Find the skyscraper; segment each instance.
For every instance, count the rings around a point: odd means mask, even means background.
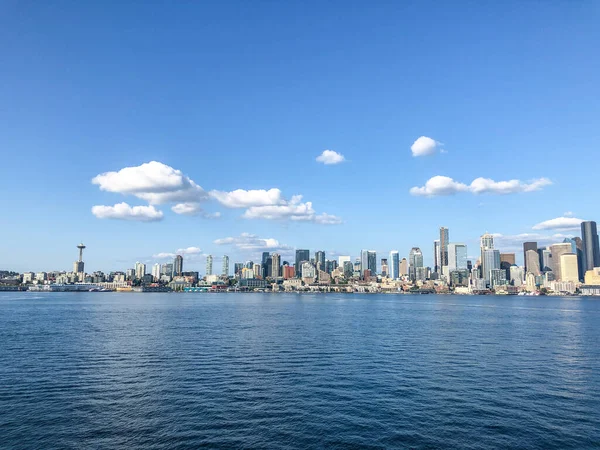
[[[349,256],[339,256],[338,259],[338,266],[340,267],[344,267],[344,263],[348,261],[349,262],[351,262],[351,257]]]
[[[523,250],[524,260],[525,270],[526,274],[528,272],[528,268],[527,253],[530,249],[536,252],[538,251],[537,242],[524,242],[523,245]]]
[[[400,275],[399,268],[400,263],[399,256],[399,252],[395,250],[390,252],[388,266],[388,277],[392,279],[398,279]]]
[[[491,269],[490,267],[486,267],[485,262],[485,251],[494,249],[493,235],[486,233],[480,237],[480,242],[481,260],[480,258],[481,266],[481,275],[486,281],[486,283],[489,283],[489,272]],[[492,267],[495,268],[500,268],[499,253],[498,251],[498,267]]]
[[[577,255],[573,253],[568,253],[561,255],[561,277],[560,281],[567,282],[575,282],[579,281],[579,275]]]
[[[135,277],[138,279],[142,279],[143,277],[146,273],[146,264],[138,262],[136,262],[135,267]]]
[[[447,260],[448,274],[456,270],[467,270],[467,246],[462,243],[449,243],[448,246],[448,255]]]
[[[550,250],[552,255],[552,271],[556,280],[558,281],[562,281],[562,273],[561,269],[562,255],[571,253],[571,243],[558,243],[550,246]]]
[[[491,285],[492,273],[493,270],[499,270],[501,263],[500,258],[500,254],[499,250],[489,249],[482,249],[483,255],[482,259],[483,271],[482,275],[485,280],[487,285]]]
[[[280,255],[277,253],[273,253],[270,258],[271,262],[271,271],[270,276],[273,278],[277,278],[279,277],[280,269]]]
[[[440,273],[441,272],[440,261],[441,256],[440,255],[440,241],[435,239],[434,244],[434,272]]]
[[[212,255],[208,255],[206,259],[206,275],[213,275],[213,259]]]
[[[321,271],[325,271],[326,266],[325,265],[326,258],[325,257],[325,252],[323,251],[317,251],[315,254],[315,263],[317,271],[317,273],[320,269]]]
[[[157,282],[160,278],[161,268],[159,263],[155,263],[153,266],[152,271],[153,280]]]
[[[376,252],[374,251],[368,251],[368,261],[367,268],[370,272],[372,276],[376,274],[377,273],[377,269]]]
[[[449,256],[448,254],[449,236],[449,232],[448,228],[440,227],[440,266],[443,267],[448,266],[448,260]]]
[[[310,261],[310,254],[309,250],[303,249],[298,249],[296,250],[295,261],[295,268],[296,276],[299,278],[303,277],[302,276],[302,262],[306,261]]]
[[[578,268],[579,274],[578,273],[579,280],[583,281],[585,275],[583,271],[583,243],[581,238],[577,237],[571,238],[565,238],[563,242],[566,243],[570,243],[572,248],[572,253],[576,255],[577,257]]]
[[[270,276],[270,272],[268,270],[268,261],[270,257],[270,253],[268,252],[262,252],[261,263],[261,267],[262,273],[258,274],[254,274],[257,276],[262,276],[263,279],[266,279],[266,277]]]
[[[413,247],[409,254],[409,275],[411,280],[415,280],[417,277],[417,268],[423,268],[423,256],[421,250],[417,247]]]
[[[540,248],[538,248],[539,264],[540,270],[542,272],[546,272],[550,270],[551,270],[552,264],[552,259],[550,250],[544,247]]]
[[[173,276],[181,276],[183,271],[183,257],[180,255],[176,255],[173,265]]]
[[[361,273],[361,279],[363,273],[364,275],[364,271],[368,269],[369,252],[370,251],[362,249],[360,253]]]
[[[586,271],[591,270],[596,267],[600,267],[600,253],[599,238],[597,232],[597,226],[595,221],[585,221],[581,223],[581,233],[583,248],[583,270],[584,276]]]
[[[77,275],[81,282],[82,281],[85,274],[84,263],[82,258],[83,252],[83,250],[87,247],[82,243],[80,243],[77,247],[79,251],[79,259],[74,264],[74,268],[73,272]]]
[[[408,262],[406,258],[402,258],[401,262],[400,263],[400,268],[399,273],[400,271],[400,276],[403,276],[408,275]]]
[[[228,276],[229,274],[229,257],[226,255],[224,255],[222,259],[222,275],[224,276]]]
[[[535,276],[539,276],[541,273],[539,261],[539,256],[538,252],[532,249],[530,249],[525,252],[525,267],[527,267],[525,273],[531,273]]]

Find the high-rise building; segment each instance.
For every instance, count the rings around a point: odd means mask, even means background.
[[[383,277],[387,277],[388,275],[389,268],[388,265],[388,259],[384,258],[382,258],[381,261],[381,274]]]
[[[523,250],[524,260],[525,270],[526,274],[528,272],[527,251],[532,250],[536,252],[538,251],[538,249],[537,242],[524,242],[523,245]]]
[[[268,252],[262,252],[261,263],[261,268],[262,272],[258,274],[255,274],[255,276],[262,276],[263,279],[266,279],[269,275],[270,277],[269,265],[268,261],[270,257],[270,253]]]
[[[510,267],[510,274],[509,279],[513,286],[521,287],[524,283],[524,269],[515,265],[514,265]]]
[[[435,239],[434,244],[434,272],[441,273],[441,269],[440,260],[441,259],[440,252],[440,241]]]
[[[490,250],[494,250],[494,244],[493,235],[486,233],[480,237],[481,265],[480,269],[482,278],[485,279],[487,284],[489,284],[490,278],[490,270],[493,268],[500,268],[499,251],[498,254],[498,267],[486,267],[485,255],[485,251]]]
[[[567,253],[561,255],[561,276],[560,281],[565,282],[579,282],[579,273],[577,255],[573,253]]]
[[[388,277],[394,280],[400,278],[400,267],[399,252],[395,250],[390,252],[389,259],[388,273]]]
[[[449,265],[448,260],[449,256],[448,254],[449,236],[449,232],[448,228],[440,227],[440,267],[444,267]]]
[[[483,249],[482,261],[483,269],[482,274],[482,278],[485,279],[487,285],[491,285],[491,275],[493,270],[500,270],[501,268],[500,254],[499,250],[489,249]],[[504,274],[504,280],[506,277]]]
[[[127,281],[131,281],[135,279],[136,277],[136,269],[134,268],[129,268],[131,269],[126,269],[126,279]]]
[[[400,276],[404,276],[408,275],[408,262],[406,258],[402,258],[401,262],[400,263],[400,268],[399,273],[400,271]]]
[[[592,221],[585,221],[581,223],[581,233],[583,252],[583,273],[589,270],[592,270],[596,267],[600,267],[600,248],[596,222]]]
[[[516,257],[515,253],[500,253],[500,258],[501,262],[505,262],[509,264],[510,265],[515,265],[516,263]]]
[[[538,249],[539,262],[540,272],[546,272],[552,270],[552,256],[550,250],[544,247]]]
[[[561,264],[562,261],[561,256],[565,254],[571,253],[571,247],[570,243],[558,243],[550,246],[550,250],[552,255],[552,271],[556,281],[562,281]]]
[[[224,255],[222,259],[222,275],[225,276],[229,276],[229,257],[226,255]]]
[[[360,253],[361,274],[365,272],[364,271],[368,269],[368,267],[369,252],[370,251],[362,249]],[[362,279],[362,274],[361,277]]]
[[[579,274],[579,281],[583,281],[585,275],[583,271],[583,242],[581,238],[577,237],[571,238],[565,238],[563,242],[566,243],[570,243],[572,248],[572,253],[577,255],[578,268]]]
[[[317,251],[315,254],[315,263],[317,272],[320,271],[325,271],[325,264],[326,260],[324,251]]]
[[[206,276],[213,275],[213,259],[212,255],[208,255],[206,258]]]
[[[316,276],[316,271],[314,265],[308,261],[304,261],[302,264],[301,277],[304,278],[310,278],[314,279]]]
[[[423,256],[421,250],[417,247],[413,247],[409,254],[409,268],[408,266],[410,280],[417,280],[417,268],[423,268]]]
[[[447,247],[447,260],[448,274],[456,270],[467,270],[467,246],[462,243],[450,243]]]
[[[242,271],[244,267],[244,264],[240,262],[236,262],[235,264],[234,262],[234,276],[239,277],[241,276]]]
[[[183,272],[183,257],[180,255],[176,255],[173,265],[173,276],[181,276]]]
[[[302,262],[306,261],[310,261],[310,254],[309,250],[303,249],[298,249],[296,250],[295,259],[295,269],[297,277],[301,278],[302,276]]]
[[[146,264],[140,262],[136,262],[135,267],[135,277],[138,279],[142,279],[145,274],[146,274]]]
[[[539,255],[537,251],[533,249],[530,249],[525,252],[525,266],[527,268],[525,273],[533,273],[534,276],[540,276],[541,272],[539,264]]]
[[[161,275],[166,275],[172,278],[174,269],[174,264],[172,263],[166,263],[161,266]]]
[[[377,271],[376,252],[374,251],[368,251],[368,263],[367,268],[370,272],[371,276],[372,276],[376,275]]]
[[[161,271],[161,267],[159,263],[155,263],[153,266],[152,271],[153,280],[157,282],[160,278]]]
[[[273,278],[278,278],[280,273],[280,260],[281,262],[280,255],[277,253],[273,253],[270,258],[271,262],[271,271],[270,276]]]

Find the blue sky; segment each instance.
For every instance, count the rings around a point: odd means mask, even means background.
[[[186,268],[204,270],[204,254],[229,254],[232,262],[252,258],[264,248],[288,254],[297,247],[356,257],[361,248],[376,249],[380,258],[395,248],[405,257],[412,246],[421,246],[428,265],[439,226],[449,227],[451,241],[468,243],[470,256],[477,254],[477,238],[486,231],[500,234],[497,247],[509,251],[529,234],[545,243],[577,232],[577,219],[597,220],[597,157],[600,146],[600,57],[600,5],[596,2],[452,2],[329,2],[187,2],[9,2],[0,5],[0,150],[0,183],[4,208],[0,218],[0,268],[18,270],[71,269],[79,241],[86,243],[86,270],[108,270],[131,268],[136,260],[155,261],[157,255],[197,246],[186,258]],[[161,221],[97,218],[91,207],[121,204],[142,207],[142,219],[151,208],[162,213]],[[148,203],[149,194],[182,192],[194,215],[173,213],[174,202]],[[433,154],[413,156],[410,148],[421,135],[434,140]],[[344,155],[344,162],[326,165],[315,159],[326,149]],[[118,173],[155,160],[164,171],[150,176],[144,168]],[[238,190],[246,207],[233,207],[230,192]],[[470,185],[476,178],[492,179],[480,189]],[[454,179],[434,179],[427,190],[415,190],[437,175]],[[91,180],[107,172],[116,172],[100,183]],[[302,208],[302,214],[291,217],[290,208]],[[202,188],[189,193],[190,180]]]

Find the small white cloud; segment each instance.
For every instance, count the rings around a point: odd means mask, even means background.
[[[560,217],[541,222],[533,226],[532,229],[537,230],[574,230],[578,229],[583,221],[584,220],[572,217]]]
[[[192,246],[190,247],[177,249],[175,252],[163,252],[155,254],[152,257],[156,259],[173,259],[178,255],[185,256],[190,258],[201,255],[203,251],[198,247]]]
[[[170,209],[177,214],[186,215],[196,215],[202,212],[202,209],[198,203],[187,202],[185,203],[179,203],[175,205]]]
[[[564,217],[571,217],[575,214],[573,212],[569,211],[565,212],[563,214]]]
[[[263,206],[254,206],[247,209],[241,217],[248,219],[282,220],[303,221],[321,224],[340,224],[342,220],[338,217],[324,213],[317,215],[312,206],[312,202],[302,202],[302,196],[296,195],[284,204]]]
[[[468,191],[469,187],[462,183],[457,182],[450,177],[442,176],[434,176],[427,181],[423,187],[414,187],[410,189],[410,194],[417,196],[425,196],[429,197],[436,196],[452,195],[461,192]]]
[[[316,158],[316,161],[320,162],[326,165],[330,165],[337,164],[344,162],[346,158],[342,154],[335,151],[329,150],[324,150],[321,155]]]
[[[162,211],[158,210],[153,206],[131,206],[124,202],[112,206],[102,205],[97,205],[92,207],[92,212],[98,219],[112,219],[138,221],[149,222],[162,220],[163,216]]]
[[[411,146],[412,156],[414,157],[425,156],[433,154],[440,145],[440,143],[429,137],[423,136],[417,138]]]
[[[229,192],[220,191],[214,190],[209,193],[210,197],[214,198],[223,205],[229,208],[245,208],[255,206],[277,205],[284,202],[281,191],[277,188],[273,188],[268,190],[247,190],[239,189]]]
[[[519,180],[499,181],[481,177],[476,179],[469,185],[456,181],[449,177],[443,176],[434,176],[427,181],[423,187],[414,187],[409,190],[411,194],[417,196],[426,196],[431,197],[435,196],[452,195],[461,192],[469,192],[473,194],[482,194],[487,193],[505,195],[505,194],[529,192],[541,190],[544,187],[553,183],[549,180],[545,178],[533,180],[527,183]]]
[[[261,238],[256,235],[248,233],[243,233],[239,236],[235,237],[228,237],[215,240],[213,244],[220,245],[231,245],[242,251],[262,251],[285,252],[292,250],[292,247],[281,243],[277,240],[272,238]]]
[[[213,213],[204,212],[201,216],[207,219],[219,219],[221,216],[221,212],[211,212]]]

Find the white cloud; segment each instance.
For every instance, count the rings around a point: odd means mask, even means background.
[[[429,137],[423,136],[417,138],[411,146],[412,156],[414,157],[425,156],[433,154],[440,145],[440,143]]]
[[[491,179],[481,177],[474,180],[473,181],[470,186],[470,191],[476,194],[486,193],[503,194],[538,191],[544,187],[553,184],[550,180],[546,178],[535,179],[528,183],[523,182],[519,180],[499,181],[497,182]]]
[[[552,183],[549,179],[543,178],[536,179],[527,183],[519,180],[499,181],[481,177],[476,179],[469,185],[456,181],[449,177],[443,176],[434,176],[427,181],[423,187],[414,187],[409,190],[411,194],[417,196],[426,196],[430,197],[435,196],[452,195],[461,192],[469,192],[475,194],[489,193],[502,195],[507,194],[537,191]]]
[[[507,251],[508,250],[518,252],[522,252],[523,248],[522,246],[524,242],[530,241],[537,242],[539,247],[548,246],[553,244],[562,242],[566,238],[572,237],[572,235],[559,233],[550,235],[535,233],[523,233],[515,235],[505,235],[498,233],[493,233],[494,239],[494,246],[502,251],[502,250]]]
[[[417,196],[431,196],[452,195],[461,192],[468,191],[469,187],[465,184],[454,181],[452,178],[444,176],[434,176],[427,181],[423,187],[414,187],[410,189],[410,194]]]
[[[169,203],[198,202],[207,198],[206,192],[192,180],[180,171],[157,161],[152,161],[133,167],[126,167],[118,171],[102,173],[92,179],[92,183],[98,185],[101,190],[126,195],[132,195],[145,200],[154,205]]]
[[[316,161],[320,162],[326,165],[332,165],[341,163],[345,161],[345,157],[340,153],[330,150],[324,150],[321,155],[316,158]]]
[[[178,255],[185,256],[191,258],[200,255],[203,251],[198,247],[192,246],[190,247],[177,249],[175,252],[163,252],[155,254],[152,257],[156,259],[171,259],[176,258],[174,257]]]
[[[532,229],[537,230],[574,230],[579,228],[584,219],[580,219],[572,217],[560,217],[541,222],[533,226]]]
[[[139,221],[147,222],[158,221],[162,219],[163,215],[162,211],[158,210],[153,206],[131,206],[124,202],[112,206],[102,205],[97,205],[92,207],[92,212],[98,219],[113,219]]]
[[[241,217],[248,219],[282,220],[303,221],[311,222],[321,224],[340,224],[342,220],[338,217],[324,213],[317,215],[312,206],[312,202],[302,202],[302,195],[296,195],[290,200],[281,205],[253,206],[247,209]]]
[[[220,212],[214,212],[210,213],[205,211],[201,208],[199,203],[187,202],[185,203],[180,203],[173,206],[171,210],[177,214],[184,215],[194,216],[198,216],[209,219],[214,219],[222,217]]]
[[[285,203],[280,190],[276,188],[274,188],[267,190],[247,190],[239,189],[229,192],[214,190],[210,191],[209,195],[228,208],[245,208],[255,206],[275,205]]]
[[[575,214],[573,212],[569,211],[565,212],[563,214],[564,217],[571,217]]]
[[[235,237],[228,237],[215,240],[213,244],[220,245],[230,245],[235,247],[240,250],[247,251],[264,251],[283,252],[292,251],[292,247],[281,243],[277,240],[272,238],[261,238],[256,235],[248,233],[243,233],[239,236]]]

